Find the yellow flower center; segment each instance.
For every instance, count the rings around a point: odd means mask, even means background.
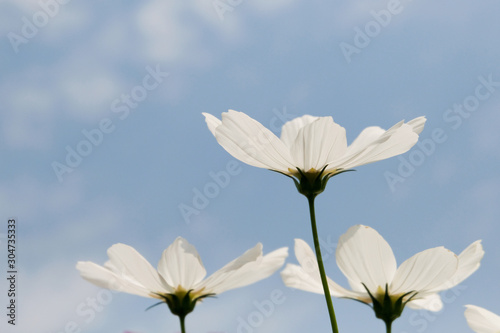
[[[188,290],[187,290],[183,287],[179,285],[174,291],[173,293],[152,293],[151,295],[152,297],[160,299],[171,298],[174,296],[180,299],[184,299],[184,297],[188,294]],[[192,289],[189,295],[190,300],[194,300],[200,297],[200,296],[204,296],[208,294],[203,292],[205,288],[204,286],[203,288],[202,288],[198,290],[193,290]]]
[[[376,291],[374,294],[375,298],[380,302],[383,302],[385,295],[385,287],[379,286],[378,286]],[[404,295],[404,293],[401,293],[397,294],[390,294],[388,295],[392,302],[394,303],[400,298]]]

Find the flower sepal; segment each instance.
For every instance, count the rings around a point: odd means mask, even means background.
[[[158,294],[158,296],[162,297],[164,301],[168,306],[172,314],[176,315],[182,318],[194,310],[197,302],[207,297],[212,297],[216,294],[205,294],[195,297],[190,293],[194,290],[184,291],[182,290],[175,293],[165,294]]]
[[[378,318],[389,324],[401,316],[405,306],[417,293],[413,291],[404,294],[399,296],[393,296],[389,295],[388,289],[388,285],[386,284],[385,290],[384,294],[377,297],[374,297],[368,288],[363,284],[363,285],[371,299],[373,304],[373,309],[377,318]],[[411,294],[412,295],[403,301],[404,298]]]
[[[294,181],[296,187],[299,192],[300,193],[309,198],[310,197],[314,198],[325,190],[328,180],[334,176],[344,172],[351,171],[356,171],[354,170],[336,170],[335,172],[331,172],[325,173],[326,166],[319,171],[312,170],[305,172],[298,168],[297,167],[298,174],[296,175],[297,179],[293,177],[291,177]]]

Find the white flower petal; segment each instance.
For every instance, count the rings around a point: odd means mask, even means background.
[[[293,145],[301,128],[302,128],[320,118],[318,117],[308,115],[304,115],[304,116],[296,118],[292,120],[285,123],[282,128],[280,139],[290,150]]]
[[[158,271],[168,284],[175,288],[180,286],[187,290],[191,289],[205,277],[206,271],[194,246],[189,243],[183,237],[178,237],[163,253],[160,261],[158,265]]]
[[[407,303],[407,306],[413,309],[419,309],[431,311],[435,312],[439,311],[443,308],[443,304],[441,298],[438,294],[434,293],[433,294],[429,294],[426,296],[422,298],[418,298],[418,294],[416,299],[413,299]]]
[[[350,228],[345,234],[340,237],[336,252],[336,257],[337,263],[340,269],[347,278],[351,287],[355,291],[362,292],[366,291],[362,284],[363,282],[370,291],[375,292],[379,286],[385,289],[385,284],[390,284],[396,271],[396,261],[392,250],[388,243],[373,229],[369,227],[361,225],[357,225]]]
[[[348,147],[346,152],[346,156],[351,156],[357,154],[368,147],[376,142],[386,131],[378,126],[372,126],[364,129],[352,143]]]
[[[211,115],[204,113],[208,128],[223,148],[236,158],[252,166],[278,171],[287,175],[298,177],[296,170],[298,168],[305,172],[315,169],[317,172],[327,166],[326,172],[332,172],[339,169],[349,169],[388,158],[406,152],[417,142],[419,133],[423,130],[426,119],[422,116],[405,123],[401,121],[386,131],[378,127],[370,127],[362,131],[358,138],[347,148],[344,128],[333,122],[332,117],[315,117],[307,115],[295,119],[286,123],[283,127],[280,139],[258,122],[243,113],[230,110],[222,115],[222,122]]]
[[[312,169],[321,170],[330,161],[335,160],[343,156],[347,148],[346,136],[345,129],[339,125],[333,122],[332,117],[322,117],[303,127],[299,131],[291,149],[291,153],[297,167],[306,172]]]
[[[458,267],[458,257],[453,253],[443,247],[437,247],[420,252],[405,261],[397,270],[389,290],[391,294],[401,294],[412,291],[418,291],[422,298],[427,293],[434,293],[440,291],[439,287],[452,278]]]
[[[442,286],[439,286],[441,290],[449,289],[457,285],[463,281],[476,271],[480,267],[480,263],[484,255],[484,251],[480,239],[467,247],[458,257],[458,268],[454,276]]]
[[[107,253],[110,260],[110,264],[114,267],[113,271],[118,275],[123,277],[131,281],[136,281],[147,289],[153,292],[168,292],[172,289],[162,279],[158,273],[145,258],[130,246],[123,244],[115,244],[108,249]]]
[[[285,260],[288,255],[288,249],[285,247],[274,251],[264,256],[262,254],[262,244],[259,243],[253,248],[247,251],[241,256],[232,261],[210,276],[197,287],[204,288],[208,292],[218,294],[228,290],[248,285],[268,277],[281,267],[283,266]]]
[[[366,291],[359,291],[349,290],[341,286],[332,280],[328,277],[327,278],[327,282],[329,287],[330,293],[332,296],[340,298],[346,298],[355,299],[361,301],[365,303],[372,303],[371,299]]]
[[[205,116],[205,120],[208,127],[211,133],[215,136],[215,132],[217,127],[221,125],[221,121],[219,119],[212,115],[207,113],[203,113],[201,114]]]
[[[319,274],[319,270],[316,256],[312,249],[304,240],[300,239],[295,239],[295,245],[294,247],[295,255],[299,263],[303,270],[312,276]]]
[[[419,131],[422,131],[425,121],[425,117],[418,117],[405,124],[401,121],[383,133],[375,140],[371,143],[367,140],[375,138],[375,134],[380,131],[373,128],[368,132],[363,134],[362,140],[353,147],[349,146],[344,157],[336,162],[342,169],[348,169],[389,158],[406,152],[417,143]],[[361,143],[366,145],[362,148]]]
[[[294,247],[295,255],[300,265],[300,267],[303,276],[298,276],[298,278],[306,278],[306,274],[311,282],[311,287],[314,287],[318,285],[318,283],[320,288],[318,293],[323,293],[323,291],[319,269],[316,256],[311,248],[304,240],[300,239],[295,239],[295,245]],[[294,272],[299,273],[299,272],[296,268]]]
[[[285,268],[281,273],[282,280],[287,287],[289,287],[319,294],[324,294],[322,285],[321,280],[319,277],[319,271],[314,274],[312,272],[306,271],[303,267],[296,265],[291,264],[287,264]]]
[[[289,174],[288,168],[294,169],[295,165],[291,156],[289,150],[281,140],[269,130],[255,120],[243,113],[231,110],[222,114],[222,121],[220,125],[215,128],[215,136],[220,145],[229,153],[234,157],[252,166],[274,170]],[[209,117],[207,122],[209,129],[214,127],[215,121]]]
[[[295,239],[295,255],[301,266],[291,265],[289,264],[281,274],[283,280],[287,286],[306,291],[316,292],[314,293],[324,294],[318,265],[316,257],[312,249],[306,242],[301,239]],[[361,292],[351,291],[346,289],[339,285],[328,277],[327,279],[331,296],[343,298],[355,298],[367,302],[370,300],[366,291]]]
[[[116,274],[112,271],[106,268],[91,262],[77,262],[76,268],[80,271],[81,277],[99,287],[137,295],[145,297],[151,297],[151,291],[147,289],[139,283],[125,278]]]
[[[262,254],[262,244],[258,243],[257,245],[247,251],[237,258],[233,260],[217,271],[211,275],[204,281],[199,285],[214,293],[217,293],[212,290],[218,290],[219,286],[225,282],[225,278],[229,275],[234,271],[239,269],[246,264],[250,262],[254,262],[261,258]]]
[[[411,126],[413,130],[416,134],[420,134],[423,131],[426,120],[425,116],[420,116],[422,117],[418,117],[406,123]]]
[[[465,317],[468,323],[469,327],[477,333],[496,333],[500,332],[500,316],[497,315],[483,308],[477,306],[471,305],[466,305]]]

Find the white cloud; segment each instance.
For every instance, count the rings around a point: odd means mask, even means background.
[[[60,78],[59,87],[64,95],[67,107],[64,109],[79,120],[90,122],[96,122],[101,118],[109,114],[111,102],[120,96],[121,92],[120,87],[122,83],[115,75],[115,74],[104,68],[95,64],[84,65],[80,67],[75,64],[74,68],[60,68],[61,73],[58,77]]]
[[[26,14],[32,13],[32,12],[40,9],[39,2],[41,0],[25,0],[21,1],[11,0],[3,0],[5,1],[0,1],[0,2],[9,3],[21,9],[26,12]]]
[[[132,27],[130,26],[129,17],[125,16],[126,17],[111,17],[101,26],[99,30],[92,39],[87,41],[85,48],[99,51],[99,55],[100,59],[104,59],[112,63],[116,61],[116,59],[126,59],[130,57],[135,57],[139,51],[131,41],[131,33]]]
[[[160,62],[172,62],[179,66],[185,65],[204,68],[211,65],[226,42],[232,43],[241,41],[241,28],[238,20],[230,19],[221,21],[211,1],[177,2],[172,2],[157,0],[152,0],[137,12],[137,23],[139,31],[143,34],[144,55],[153,61]]]
[[[7,4],[7,1],[0,1],[0,34],[6,36],[10,32],[14,32],[18,25],[22,24],[19,16],[18,18],[15,14],[17,11],[13,5]]]
[[[370,16],[370,11],[374,10],[377,11],[387,8],[387,1],[380,0],[376,1],[363,0],[361,1],[346,2],[342,4],[337,8],[331,12],[331,20],[334,25],[340,28],[347,29],[350,33],[351,29],[358,25],[363,25],[374,18]]]
[[[21,72],[14,73],[5,78],[4,83],[1,87],[1,97],[6,110],[0,115],[2,122],[0,126],[4,142],[8,147],[16,149],[31,149],[43,151],[48,149],[53,145],[56,118],[59,112],[63,112],[68,114],[78,121],[95,123],[110,113],[110,106],[112,101],[120,96],[122,82],[110,71],[102,65],[97,66],[96,63],[84,63],[80,57],[70,59],[67,63],[59,64],[46,68],[29,67]]]
[[[199,48],[201,35],[195,26],[194,22],[190,24],[181,18],[186,14],[187,9],[183,2],[152,1],[141,8],[137,15],[137,22],[140,33],[141,31],[145,39],[145,50],[146,54],[156,61],[175,62],[186,62],[195,61],[195,59],[206,58],[208,61],[209,53],[199,58],[199,54],[205,50]]]
[[[264,0],[257,0],[249,1],[243,0],[242,3],[247,4],[252,7],[259,12],[262,12],[263,14],[272,13],[286,8],[298,2],[297,0],[276,0],[272,1]]]
[[[44,186],[39,181],[34,178],[21,176],[9,181],[4,181],[0,187],[0,201],[10,210],[3,212],[5,213],[17,216],[21,215],[25,219],[26,223],[40,223],[37,218],[43,213],[59,213],[64,212],[73,207],[77,206],[81,199],[82,182],[74,177],[66,182],[55,185]]]
[[[8,147],[18,149],[27,149],[44,150],[48,148],[52,142],[52,133],[55,101],[49,89],[31,84],[22,84],[17,81],[10,81],[9,84],[5,83],[2,88],[2,95],[6,111],[1,116],[2,120],[1,131],[3,140]]]
[[[53,259],[48,262],[39,270],[28,274],[28,269],[20,270],[18,277],[18,305],[16,329],[25,332],[63,332],[68,324],[74,322],[79,328],[87,325],[86,320],[90,320],[90,315],[83,314],[84,309],[88,311],[91,307],[87,306],[88,298],[93,298],[97,300],[99,296],[104,300],[103,305],[108,301],[100,290],[83,281],[75,269],[75,263]],[[77,313],[77,309],[82,310]]]
[[[48,23],[43,29],[43,33],[40,34],[40,40],[46,43],[55,44],[63,44],[85,29],[91,28],[92,22],[92,17],[96,15],[92,11],[93,7],[89,5],[70,1],[68,4],[60,5],[56,7],[51,7],[52,13]],[[54,4],[58,2],[54,0]]]
[[[47,185],[31,177],[21,177],[8,181],[4,181],[0,187],[0,201],[5,208],[3,213],[18,218],[27,228],[38,228],[44,223],[43,236],[50,235],[51,239],[57,240],[60,245],[64,244],[68,246],[76,241],[85,242],[96,237],[96,232],[103,236],[119,224],[125,213],[120,204],[110,197],[101,197],[93,199],[85,198],[85,179],[76,175],[71,175],[61,183],[57,182]],[[31,245],[39,251],[47,251],[47,256],[54,250],[47,246],[47,241],[38,231],[36,237],[33,233],[27,232],[24,237],[31,239]],[[46,220],[49,215],[51,220]]]

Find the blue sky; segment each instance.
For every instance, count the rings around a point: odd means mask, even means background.
[[[6,259],[5,239],[7,219],[15,217],[18,223],[18,326],[7,326],[4,314],[0,325],[2,332],[134,332],[178,332],[178,322],[164,306],[145,311],[154,301],[126,294],[112,294],[95,287],[80,278],[74,266],[79,259],[105,263],[107,248],[118,241],[133,246],[155,265],[164,249],[180,234],[197,247],[209,274],[261,241],[265,252],[284,246],[292,248],[294,237],[312,243],[306,202],[288,178],[238,162],[219,146],[206,127],[201,111],[217,115],[229,109],[245,112],[278,134],[283,122],[302,115],[331,116],[346,129],[349,143],[366,126],[376,125],[387,128],[401,120],[424,115],[429,118],[418,145],[408,153],[334,177],[317,201],[317,214],[328,276],[347,285],[334,260],[334,247],[338,237],[354,224],[367,224],[380,232],[393,247],[398,263],[427,248],[443,245],[457,253],[477,239],[482,239],[486,253],[481,268],[458,288],[445,294],[445,309],[437,313],[406,309],[392,330],[397,333],[470,332],[463,316],[464,304],[475,304],[500,314],[499,264],[500,136],[499,132],[500,84],[498,2],[414,1],[344,1],[254,0],[134,1],[0,0],[0,154],[1,256]],[[252,332],[282,332],[329,331],[327,313],[321,296],[287,289],[277,274],[264,281],[205,301],[187,319],[188,333],[237,332],[242,321],[255,321]],[[383,331],[383,325],[367,306],[348,300],[334,300],[341,332]],[[196,195],[212,185],[213,176],[229,170],[234,174],[189,217],[180,208],[195,205]],[[281,295],[270,314],[258,308],[272,298],[273,292]],[[6,305],[7,282],[0,282],[0,297]],[[94,309],[89,305],[93,298],[99,302]],[[296,263],[292,250],[288,262]]]

